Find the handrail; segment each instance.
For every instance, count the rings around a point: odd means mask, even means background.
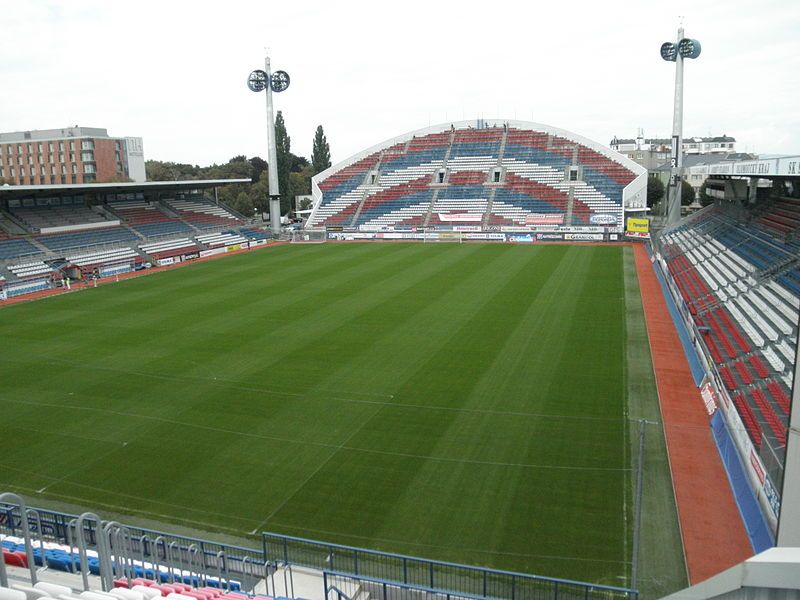
[[[621,593],[635,596],[639,593],[633,589],[560,578],[529,574],[497,569],[493,569],[417,557],[312,540],[293,536],[263,532],[262,536],[264,545],[264,554],[267,559],[272,558],[269,549],[269,538],[279,541],[277,550],[282,551],[281,561],[288,564],[293,563],[297,565],[320,569],[325,567],[319,564],[305,564],[289,557],[289,542],[296,542],[308,546],[312,546],[315,550],[324,551],[332,567],[336,549],[353,555],[356,566],[351,576],[364,577],[357,570],[358,556],[380,557],[398,561],[403,564],[404,574],[407,578],[408,566],[422,565],[433,574],[437,568],[449,569],[455,574],[460,572],[466,575],[481,576],[485,579],[489,577],[506,577],[512,582],[550,583],[559,586],[570,586]],[[439,588],[439,591],[449,592],[455,595],[463,595],[457,590]],[[430,589],[437,589],[434,585]]]

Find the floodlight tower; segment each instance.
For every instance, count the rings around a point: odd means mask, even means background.
[[[277,166],[277,153],[273,112],[272,92],[279,93],[284,91],[289,87],[290,79],[288,73],[282,70],[271,72],[269,56],[265,56],[265,70],[255,70],[250,73],[247,83],[250,90],[254,92],[266,91],[267,132],[268,142],[268,178],[271,228],[273,235],[279,235],[281,230],[280,197]]]
[[[676,62],[673,119],[672,145],[671,158],[671,174],[668,189],[668,201],[667,226],[678,222],[680,218],[682,167],[682,132],[683,110],[683,62],[685,58],[694,59],[700,55],[701,49],[700,43],[696,40],[684,37],[684,30],[682,26],[677,30],[677,43],[667,42],[661,45],[660,54],[665,61]]]

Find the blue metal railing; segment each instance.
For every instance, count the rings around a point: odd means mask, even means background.
[[[262,534],[265,560],[282,562],[346,575],[363,579],[374,579],[461,597],[490,598],[508,598],[514,600],[557,598],[591,598],[595,597],[637,599],[638,592],[632,589],[470,566],[329,543],[266,532]]]

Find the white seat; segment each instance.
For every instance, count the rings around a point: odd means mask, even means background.
[[[108,593],[114,596],[120,600],[144,600],[144,595],[140,592],[125,588],[118,587],[111,589]]]
[[[80,593],[80,597],[85,600],[117,600],[117,597],[110,594],[104,592],[94,591],[85,591]]]
[[[165,597],[169,600],[196,600],[194,597],[182,594],[174,593],[170,593]]]
[[[3,587],[0,587],[0,600],[27,600],[27,597],[25,593],[19,590],[12,589]]]
[[[161,592],[159,590],[155,589],[142,585],[134,585],[131,589],[142,594],[147,599],[161,596]]]
[[[41,581],[33,585],[35,589],[43,591],[49,596],[56,598],[61,595],[72,593],[72,589],[69,587],[48,582]]]
[[[48,594],[42,590],[36,589],[32,587],[22,584],[12,584],[12,589],[23,592],[28,600],[37,600],[40,598],[47,597]]]

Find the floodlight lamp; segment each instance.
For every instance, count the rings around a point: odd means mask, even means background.
[[[660,52],[662,59],[666,61],[675,62],[677,57],[677,49],[676,44],[670,42],[666,42],[661,45]]]
[[[272,73],[270,82],[272,91],[278,93],[285,91],[289,87],[290,81],[290,77],[285,71],[279,70]]]
[[[701,49],[700,43],[696,40],[688,38],[683,38],[678,45],[678,51],[683,58],[688,58],[695,59],[700,55]]]
[[[250,90],[254,92],[260,92],[265,90],[267,86],[267,75],[265,71],[261,70],[253,70],[248,77],[247,84]]]

